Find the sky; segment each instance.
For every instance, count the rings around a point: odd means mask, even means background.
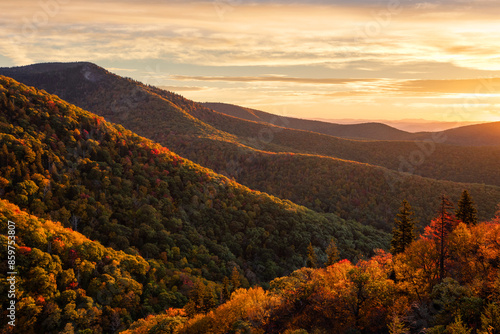
[[[210,1],[124,0],[18,0],[3,2],[0,17],[0,68],[43,62],[91,61],[114,73],[167,89],[199,102],[226,102],[292,117],[331,119],[396,120],[421,119],[444,122],[465,122],[500,121],[500,2],[496,0],[442,1],[430,0],[272,1],[214,0]]]

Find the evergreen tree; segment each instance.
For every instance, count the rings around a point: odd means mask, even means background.
[[[217,295],[215,290],[215,286],[211,284],[212,285],[207,285],[205,291],[205,302],[206,310],[208,311],[214,309],[218,304],[217,299]]]
[[[411,242],[415,239],[415,235],[414,230],[416,221],[414,217],[414,213],[411,206],[407,200],[403,200],[402,204],[395,220],[395,227],[393,230],[393,237],[391,241],[391,252],[395,255],[404,252]]]
[[[460,221],[468,225],[477,225],[477,210],[471,197],[467,190],[464,190],[458,203],[458,207],[456,211],[456,218]]]
[[[314,249],[312,245],[312,243],[310,243],[307,249],[307,267],[313,268],[317,268],[318,266],[318,261],[317,256]]]
[[[339,258],[338,249],[333,239],[331,239],[329,244],[326,250],[327,258],[325,265],[328,266],[332,265],[337,262]]]

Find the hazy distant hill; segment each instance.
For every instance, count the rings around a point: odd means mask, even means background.
[[[381,166],[394,170],[423,176],[441,180],[448,180],[458,182],[483,183],[500,186],[500,175],[497,171],[497,166],[500,162],[500,146],[464,146],[448,144],[446,133],[425,133],[417,134],[422,138],[417,141],[395,141],[355,140],[336,137],[309,131],[297,130],[264,123],[249,121],[215,112],[190,101],[163,91],[158,90],[157,94],[163,94],[189,113],[206,123],[220,130],[236,136],[240,142],[260,150],[275,152],[289,152],[310,154],[338,158]]]
[[[494,123],[489,123],[474,125],[465,126],[457,128],[443,131],[447,138],[447,143],[458,145],[472,145],[476,146],[487,145],[500,145],[500,122],[492,122]]]
[[[424,132],[437,132],[459,127],[470,125],[480,124],[486,122],[456,121],[441,121],[421,119],[408,119],[390,120],[376,119],[372,120],[349,118],[336,119],[328,118],[313,118],[313,120],[339,124],[358,124],[370,122],[381,123],[388,125],[397,129],[411,133]]]
[[[410,199],[424,226],[434,216],[439,195],[444,192],[456,200],[463,189],[468,188],[478,203],[482,219],[491,218],[500,199],[499,188],[484,185],[500,185],[498,166],[500,159],[500,147],[465,147],[405,141],[369,141],[349,140],[309,131],[298,130],[241,119],[214,111],[179,95],[117,76],[93,64],[87,63],[63,64],[60,70],[54,70],[54,63],[42,74],[43,65],[36,65],[32,74],[31,66],[5,70],[25,82],[47,90],[124,126],[141,135],[154,139],[183,156],[236,180],[254,189],[267,192],[284,199],[289,199],[318,211],[330,212],[390,231],[395,213],[402,199]],[[485,184],[464,184],[464,182]]]
[[[399,130],[381,123],[368,123],[348,125],[309,120],[276,115],[261,111],[223,103],[202,103],[202,105],[222,113],[232,116],[248,120],[259,122],[264,122],[279,126],[295,129],[310,131],[345,138],[385,140],[410,140],[415,138],[414,134]]]
[[[386,124],[374,122],[353,124],[337,124],[328,122],[302,119],[276,115],[258,110],[242,107],[236,105],[221,103],[201,103],[206,107],[228,115],[252,121],[269,123],[275,125],[289,128],[316,132],[343,138],[402,141],[415,140],[425,140],[432,137],[433,132],[422,132],[412,133],[400,130]],[[441,131],[446,137],[446,144],[465,146],[496,146],[500,145],[500,122],[487,123],[462,126],[447,130]]]

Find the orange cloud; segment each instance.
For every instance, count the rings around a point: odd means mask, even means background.
[[[409,93],[440,93],[463,94],[500,94],[500,78],[482,78],[478,79],[448,80],[409,80],[399,84],[395,84],[395,88],[399,91]]]
[[[339,85],[358,82],[374,82],[379,80],[377,79],[363,79],[341,78],[304,78],[296,77],[274,76],[256,76],[252,77],[248,76],[244,77],[218,76],[194,76],[174,75],[170,77],[175,80],[186,81],[215,81],[238,82],[281,82],[303,84],[316,84]]]

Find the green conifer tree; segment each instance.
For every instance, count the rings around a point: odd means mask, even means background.
[[[391,242],[391,251],[393,255],[395,255],[404,252],[407,247],[411,244],[415,238],[415,234],[414,230],[416,221],[414,217],[414,213],[411,206],[407,200],[403,200],[402,204],[395,220],[395,227],[393,230],[393,236]]]
[[[229,280],[227,276],[225,276],[223,280],[223,286],[221,292],[221,300],[220,302],[221,304],[226,301],[230,299],[231,292],[230,294]]]
[[[468,225],[477,225],[477,210],[471,197],[467,190],[464,190],[458,203],[458,207],[455,213],[458,220]]]

